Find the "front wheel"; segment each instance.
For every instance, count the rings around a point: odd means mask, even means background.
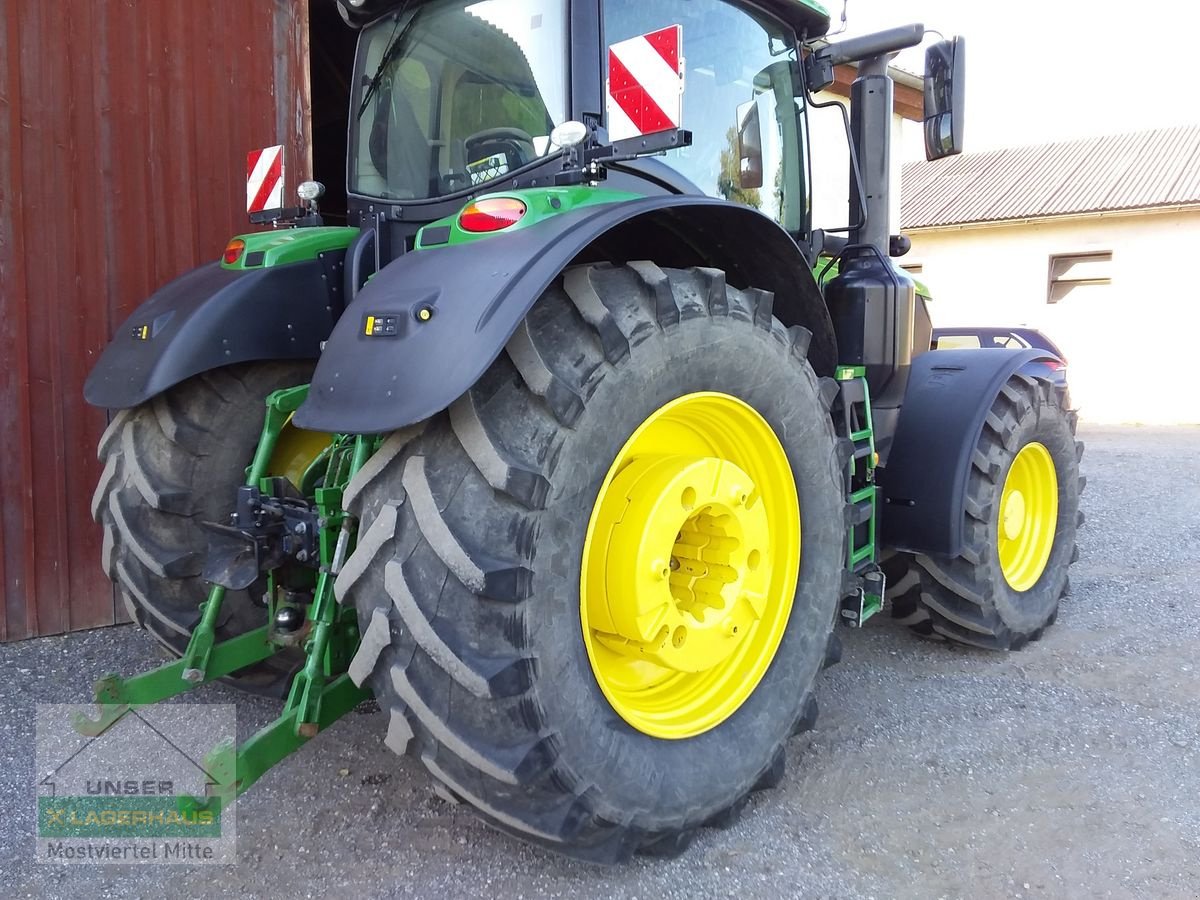
[[[573,268],[538,301],[498,361],[448,412],[390,438],[348,489],[348,505],[361,520],[359,546],[338,579],[338,596],[357,607],[364,637],[350,674],[371,689],[390,717],[387,745],[419,758],[445,791],[506,832],[580,858],[611,862],[642,852],[677,853],[699,826],[727,822],[751,791],[779,780],[786,738],[815,718],[812,684],[823,662],[839,594],[844,542],[843,504],[834,431],[818,380],[804,358],[809,334],[772,319],[770,294],[729,289],[720,272],[662,270],[650,263]]]
[[[992,406],[972,458],[963,517],[963,549],[957,557],[897,554],[885,563],[893,616],[919,634],[992,649],[1017,649],[1040,636],[1056,618],[1060,600],[1069,588],[1068,568],[1077,559],[1076,530],[1082,519],[1078,504],[1085,481],[1078,472],[1084,444],[1075,440],[1075,416],[1062,407],[1061,394],[1045,381],[1017,373],[1011,376]]]

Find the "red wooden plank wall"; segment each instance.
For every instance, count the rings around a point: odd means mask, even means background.
[[[244,208],[245,153],[254,148],[283,142],[287,148],[289,190],[309,172],[308,0],[213,0],[201,4],[150,0],[0,0],[0,567],[0,641],[114,623],[119,615],[110,585],[100,569],[101,532],[90,519],[90,497],[100,469],[93,452],[107,415],[82,402],[82,384],[94,359],[125,316],[158,286],[202,261],[216,257],[231,234],[247,230]]]

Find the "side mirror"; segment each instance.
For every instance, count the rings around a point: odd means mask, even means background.
[[[755,189],[763,187],[762,135],[758,105],[754,100],[737,106],[738,130],[738,162],[739,185],[742,189]]]
[[[924,134],[927,160],[935,160],[961,153],[963,148],[963,122],[965,87],[965,42],[961,36],[939,42],[928,48],[925,58],[924,91]]]

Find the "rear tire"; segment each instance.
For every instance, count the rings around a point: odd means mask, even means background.
[[[1048,382],[1017,373],[1011,376],[989,412],[972,461],[963,526],[964,542],[958,557],[896,553],[884,563],[893,618],[922,636],[999,650],[1014,650],[1039,637],[1056,619],[1060,600],[1069,590],[1068,568],[1078,557],[1076,531],[1082,520],[1078,502],[1086,480],[1078,473],[1084,445],[1074,439],[1076,416],[1062,407],[1062,395]],[[1049,556],[1034,584],[1024,590],[1015,590],[1006,578],[999,554],[1000,501],[1007,478],[1018,453],[1031,444],[1041,444],[1050,454],[1057,482],[1057,519]]]
[[[226,522],[235,505],[237,487],[243,484],[262,429],[266,397],[275,390],[309,382],[314,364],[307,362],[271,362],[231,366],[197,375],[136,408],[118,411],[99,442],[98,457],[105,465],[92,501],[92,517],[104,528],[102,562],[130,616],[175,657],[181,656],[200,617],[199,604],[206,599],[209,586],[200,576],[208,541],[200,522]],[[252,693],[283,696],[301,656],[289,651],[233,674],[226,680]],[[265,612],[243,591],[227,591],[216,636],[224,640],[266,623]]]
[[[391,436],[347,490],[347,507],[360,518],[359,546],[337,579],[338,598],[358,608],[363,639],[350,675],[371,689],[390,718],[386,744],[421,760],[445,794],[469,803],[482,818],[500,830],[578,858],[611,863],[641,852],[671,856],[684,850],[698,827],[731,823],[750,791],[779,783],[787,738],[815,721],[814,680],[823,663],[839,594],[844,538],[839,459],[825,392],[804,358],[809,332],[773,320],[770,294],[727,289],[723,274],[713,270],[665,271],[650,263],[573,268],[537,302],[499,360],[449,411]],[[592,670],[581,631],[580,592],[581,557],[593,504],[610,465],[633,430],[665,402],[699,390],[732,394],[754,407],[781,439],[800,496],[802,553],[796,599],[778,651],[758,686],[727,720],[694,736],[676,740],[655,738],[630,726],[607,701]]]

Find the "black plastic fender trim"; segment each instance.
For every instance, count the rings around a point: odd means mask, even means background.
[[[89,404],[108,409],[131,408],[196,374],[230,364],[256,360],[317,359],[321,344],[332,330],[341,297],[327,288],[329,260],[311,260],[246,272],[226,270],[214,262],[188,272],[158,290],[121,325],[92,370],[84,384],[84,397]]]
[[[962,549],[965,494],[973,455],[989,410],[1007,380],[1029,361],[1059,358],[1042,350],[965,349],[930,351],[914,358],[896,432],[885,465],[877,470],[877,480],[883,491],[881,542],[884,547],[917,553],[957,556]]]
[[[381,433],[416,423],[448,407],[485,373],[540,295],[583,250],[607,233],[640,217],[677,235],[691,235],[698,246],[751,244],[759,267],[770,265],[771,282],[753,285],[776,292],[775,314],[788,307],[815,333],[810,357],[817,368],[819,352],[830,357],[822,362],[832,370],[835,349],[831,323],[810,270],[793,239],[772,220],[750,208],[706,197],[656,196],[575,210],[529,227],[482,240],[407,253],[378,272],[351,303],[329,339],[317,367],[308,398],[295,415],[294,424],[307,429],[347,433]],[[653,258],[654,247],[645,247],[645,258]]]

